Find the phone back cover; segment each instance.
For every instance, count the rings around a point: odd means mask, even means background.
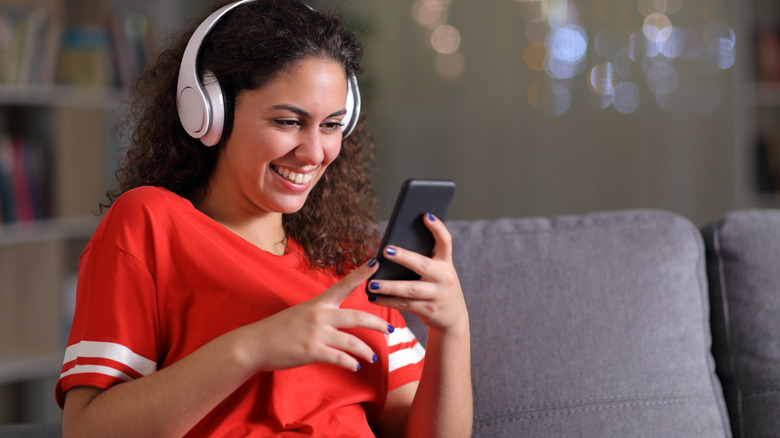
[[[387,228],[390,232],[385,234],[380,248],[390,245],[396,246],[428,256],[431,255],[435,242],[432,234],[424,224],[423,215],[429,212],[441,220],[445,219],[448,208],[455,191],[455,183],[448,180],[427,180],[415,179],[406,181],[403,185],[389,222]],[[385,279],[417,280],[421,277],[410,270],[386,259],[381,252],[378,257],[380,264],[380,271],[372,278]]]

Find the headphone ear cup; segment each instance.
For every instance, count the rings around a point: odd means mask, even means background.
[[[343,138],[345,138],[351,134],[356,127],[359,117],[361,106],[361,98],[358,86],[356,75],[350,75],[348,79],[347,86],[346,113],[343,120],[342,133]]]
[[[205,71],[201,82],[203,86],[207,100],[206,104],[211,110],[211,124],[207,128],[205,133],[200,139],[205,146],[213,146],[217,144],[222,137],[225,121],[225,97],[222,89],[214,74],[209,71]]]

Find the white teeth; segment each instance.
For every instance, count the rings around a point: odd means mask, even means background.
[[[272,168],[280,175],[294,183],[298,184],[302,184],[307,183],[311,181],[312,175],[310,174],[305,174],[297,173],[288,169],[282,169],[275,167]]]

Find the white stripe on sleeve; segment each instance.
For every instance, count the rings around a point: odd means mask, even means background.
[[[419,342],[411,348],[402,349],[389,354],[389,372],[392,372],[405,366],[412,364],[417,363],[423,359],[425,355],[425,350]]]
[[[411,342],[416,339],[412,331],[407,327],[398,328],[392,333],[386,335],[387,342],[388,348],[402,343]]]
[[[124,381],[129,381],[133,379],[126,374],[113,368],[105,366],[95,365],[78,365],[61,374],[60,379],[70,375],[77,374],[96,373],[118,378]]]
[[[77,359],[77,357],[106,359],[118,362],[134,370],[143,376],[147,376],[157,370],[157,366],[156,362],[137,354],[128,348],[120,344],[105,342],[82,341],[66,348],[64,363],[67,363]]]

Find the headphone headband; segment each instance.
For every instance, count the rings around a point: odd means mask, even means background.
[[[193,138],[199,138],[204,145],[211,146],[218,144],[224,130],[225,118],[225,100],[222,89],[213,73],[205,71],[201,80],[198,76],[197,60],[202,43],[215,24],[229,12],[237,7],[256,0],[241,0],[222,7],[207,17],[196,29],[189,41],[183,55],[177,83],[177,107],[180,121],[186,132]],[[350,74],[347,83],[346,113],[342,129],[342,134],[344,138],[351,134],[357,124],[361,103],[357,80],[354,74]]]

